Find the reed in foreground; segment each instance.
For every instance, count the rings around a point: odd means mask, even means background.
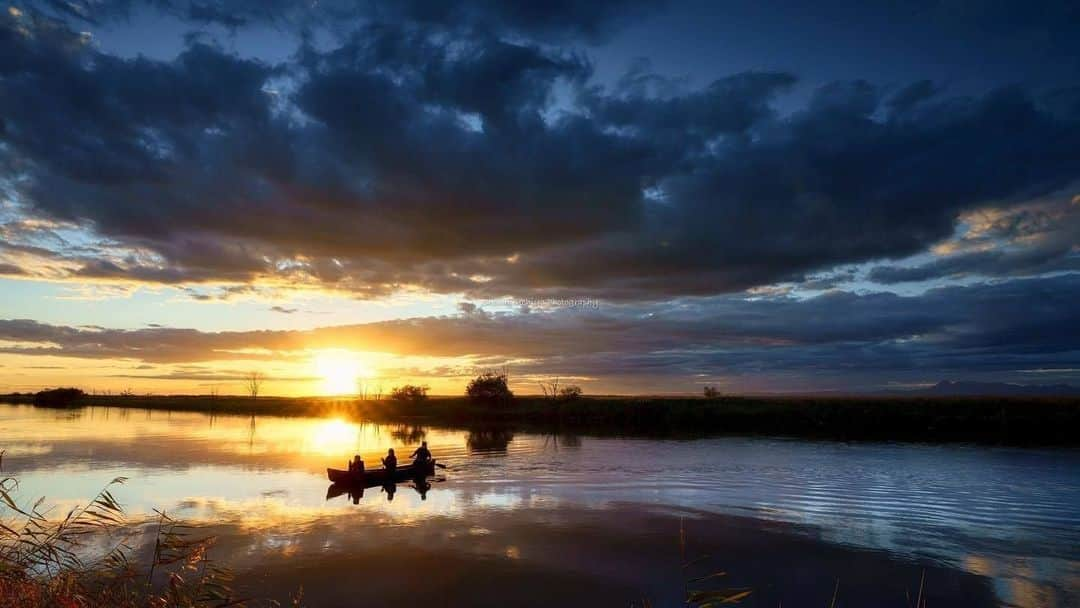
[[[277,602],[238,597],[231,587],[232,573],[209,558],[209,550],[214,541],[213,537],[196,535],[194,530],[156,510],[154,548],[147,564],[139,565],[128,559],[133,548],[127,544],[133,532],[125,523],[124,510],[112,494],[113,487],[124,483],[125,478],[116,478],[84,506],[74,508],[58,521],[48,519],[41,499],[28,507],[20,506],[17,499],[18,481],[11,476],[0,480],[0,605],[9,608],[221,608],[229,606],[279,606]],[[302,604],[298,595],[290,603],[296,608]]]

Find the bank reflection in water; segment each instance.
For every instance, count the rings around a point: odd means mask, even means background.
[[[493,454],[506,453],[509,445],[514,438],[514,434],[509,429],[498,427],[483,427],[469,430],[466,439],[467,448],[471,454]]]
[[[427,438],[427,429],[422,426],[413,424],[407,425],[399,425],[391,432],[391,436],[396,440],[404,444],[410,445],[419,443]]]

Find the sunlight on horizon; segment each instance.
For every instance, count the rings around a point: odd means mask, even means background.
[[[348,351],[335,350],[321,352],[315,356],[314,362],[315,372],[321,380],[319,387],[320,392],[324,395],[329,396],[351,395],[358,393],[358,382],[364,378],[371,377],[373,373],[356,354]]]

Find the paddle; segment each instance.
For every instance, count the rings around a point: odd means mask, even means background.
[[[443,469],[447,469],[448,467],[444,464],[436,462],[435,465],[435,466]]]

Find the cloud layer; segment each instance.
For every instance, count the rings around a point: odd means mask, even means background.
[[[922,295],[906,297],[889,293],[857,294],[834,292],[806,300],[787,299],[755,300],[727,296],[689,302],[672,302],[663,307],[626,305],[589,310],[569,309],[521,314],[494,314],[475,307],[458,316],[420,318],[308,330],[231,332],[205,332],[188,329],[155,328],[124,330],[54,326],[27,320],[0,321],[0,353],[130,360],[155,364],[181,364],[245,360],[282,361],[311,359],[310,348],[384,352],[399,356],[458,360],[460,365],[451,370],[425,369],[409,371],[414,375],[463,374],[478,366],[513,362],[516,373],[604,378],[606,385],[636,376],[667,380],[669,390],[693,390],[693,381],[719,380],[741,388],[851,387],[849,379],[877,382],[906,379],[928,381],[955,373],[1021,381],[1048,377],[1039,370],[1080,367],[1080,318],[1074,308],[1080,293],[1080,277],[1069,276],[933,289]]]
[[[170,284],[275,282],[333,288],[368,297],[407,287],[477,296],[564,292],[613,299],[643,299],[725,293],[795,279],[837,266],[916,254],[950,237],[963,214],[978,209],[1006,209],[1069,187],[1080,173],[1080,89],[1028,90],[1011,86],[961,98],[925,81],[898,89],[862,81],[826,83],[802,107],[781,113],[777,102],[799,82],[797,73],[745,71],[690,89],[639,66],[612,86],[596,85],[591,62],[573,46],[614,26],[620,13],[608,2],[534,10],[524,4],[475,2],[447,9],[413,1],[356,17],[355,27],[322,45],[300,36],[292,59],[272,64],[235,54],[197,36],[172,60],[106,54],[72,24],[71,13],[94,19],[90,4],[64,4],[61,11],[11,10],[0,17],[0,178],[14,201],[10,212],[24,222],[86,231],[109,244],[92,251],[44,246],[9,222],[9,242],[39,245],[37,255],[6,253],[3,272]],[[255,20],[302,22],[288,2],[256,6],[201,3],[180,17],[242,27]],[[888,283],[952,272],[930,267],[919,272],[882,269],[874,278]],[[132,7],[125,1],[94,8],[98,16],[126,15]]]

